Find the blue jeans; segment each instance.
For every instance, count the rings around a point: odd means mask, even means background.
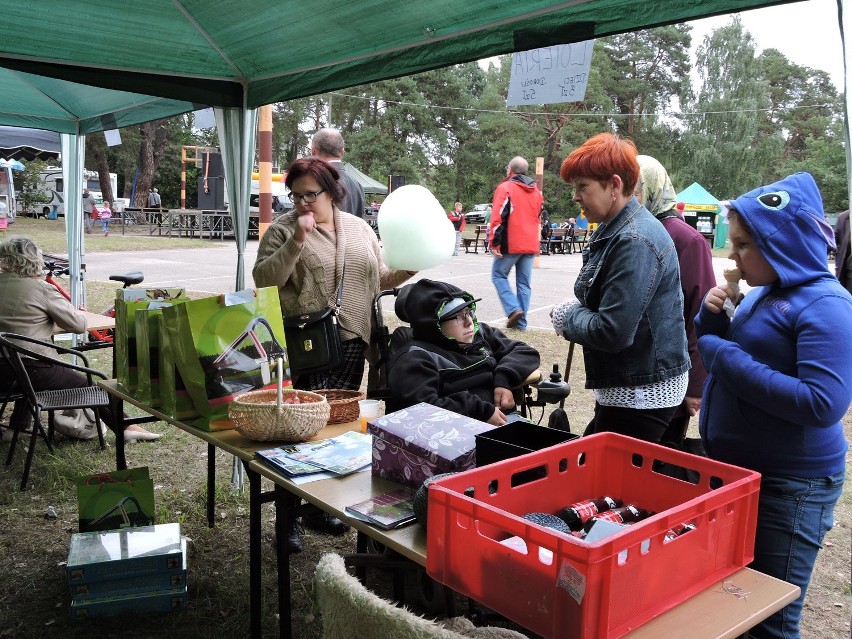
[[[749,567],[799,586],[802,592],[799,598],[771,616],[749,632],[749,637],[756,639],[797,639],[803,603],[818,551],[821,547],[825,534],[833,527],[833,510],[842,492],[844,474],[814,479],[763,475],[761,481],[755,548],[755,559]]]
[[[519,309],[525,314],[517,324],[517,329],[524,329],[527,325],[526,316],[529,308],[531,293],[531,280],[533,264],[535,255],[531,254],[505,254],[501,257],[495,257],[492,266],[492,280],[503,308],[507,316]],[[513,292],[508,280],[508,274],[514,266],[517,294]]]

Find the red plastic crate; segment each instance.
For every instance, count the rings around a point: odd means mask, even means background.
[[[753,553],[760,477],[758,473],[616,434],[602,433],[447,477],[430,484],[427,537],[427,572],[431,577],[545,637],[565,639],[616,639],[751,562]],[[604,495],[617,498],[658,513],[598,542],[588,543],[526,521],[520,515],[531,512],[551,512],[577,501]],[[697,471],[700,480],[694,484],[661,474],[652,468],[656,459]],[[694,523],[695,529],[665,542],[666,532],[681,523]],[[513,537],[522,538],[526,553],[499,543]]]

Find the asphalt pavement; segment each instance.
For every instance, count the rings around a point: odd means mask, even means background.
[[[86,255],[87,275],[88,280],[108,281],[109,275],[138,270],[143,272],[147,287],[184,287],[189,290],[214,294],[230,292],[235,289],[237,256],[235,243],[231,242],[218,243],[214,241],[209,248],[174,249],[138,252],[93,252]],[[423,277],[450,282],[483,300],[478,303],[478,317],[485,322],[501,326],[506,317],[491,281],[492,255],[480,253],[460,253],[440,265],[419,273],[414,279]],[[567,299],[574,299],[573,286],[581,265],[581,254],[540,255],[532,279],[532,295],[528,321],[529,328],[550,329],[549,312],[552,306]],[[258,241],[248,241],[245,255],[245,287],[254,286],[250,271],[255,263]],[[722,270],[727,264],[727,259],[713,258],[718,281],[724,281]],[[512,272],[510,282],[515,280]]]

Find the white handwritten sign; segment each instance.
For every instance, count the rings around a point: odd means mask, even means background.
[[[583,42],[552,46],[512,54],[512,66],[507,101],[508,106],[561,103],[579,101],[584,99],[591,62],[594,39]]]

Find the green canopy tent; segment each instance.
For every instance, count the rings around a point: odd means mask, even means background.
[[[717,199],[698,183],[694,183],[675,195],[676,201],[684,203],[684,220],[694,228],[695,228],[711,241],[711,245],[715,245],[713,239],[717,233],[716,219],[721,208]],[[727,236],[727,232],[722,240],[722,247]]]
[[[236,288],[244,286],[244,252],[248,218],[251,162],[254,151],[257,106],[511,52],[585,40],[645,28],[787,2],[783,0],[656,0],[531,0],[509,3],[499,0],[431,0],[427,3],[380,0],[316,0],[308,4],[275,0],[151,0],[117,5],[89,0],[34,0],[26,3],[3,3],[4,38],[0,44],[0,67],[52,79],[148,97],[122,110],[93,89],[63,117],[43,113],[50,110],[39,102],[61,87],[23,95],[13,109],[0,109],[0,124],[45,128],[76,136],[182,112],[171,101],[215,106],[237,242]],[[80,171],[82,146],[69,139],[67,151],[76,153]],[[79,198],[68,192],[66,201],[78,203]],[[846,7],[852,0],[838,0],[838,7]],[[0,77],[0,95],[7,89]],[[376,28],[376,16],[381,16],[381,28]],[[96,105],[82,104],[90,96]],[[81,225],[75,221],[73,236]],[[73,219],[83,214],[74,209]]]
[[[365,193],[372,194],[387,195],[388,191],[388,187],[375,180],[362,172],[349,163],[344,163],[344,171],[358,181],[361,185]]]
[[[153,119],[183,113],[203,106],[184,101],[92,87],[71,82],[0,68],[0,123],[20,127],[32,127],[40,130],[58,132],[58,143],[49,147],[54,156],[60,149],[63,159],[64,200],[68,203],[65,219],[68,248],[72,303],[79,305],[86,303],[82,268],[85,252],[82,209],[83,160],[85,155],[84,136],[88,133],[138,124]],[[29,129],[10,129],[4,129],[7,137],[18,139]]]

